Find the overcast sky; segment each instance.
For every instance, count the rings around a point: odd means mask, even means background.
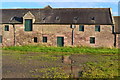
[[[1,3],[2,4],[1,8],[3,9],[8,8],[43,8],[48,5],[49,5],[54,8],[112,8],[112,11],[114,16],[118,16],[118,10],[119,0],[1,0],[0,4]]]

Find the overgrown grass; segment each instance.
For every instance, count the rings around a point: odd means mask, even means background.
[[[115,76],[119,76],[118,73],[119,67],[118,62],[117,58],[118,60],[118,56],[107,56],[103,58],[101,56],[101,60],[100,60],[97,62],[88,62],[84,65],[83,69],[84,70],[80,73],[81,77],[88,78],[114,78]]]
[[[29,71],[34,74],[32,74],[33,76],[31,77],[52,78],[67,78],[71,76],[69,75],[64,73],[64,69],[63,71],[62,68],[63,64],[61,62],[61,64],[59,63],[59,67],[58,65],[58,63],[56,63],[57,59],[59,61],[61,58],[60,54],[61,55],[80,54],[88,54],[90,53],[94,55],[94,54],[98,54],[94,56],[90,56],[91,59],[87,59],[89,60],[84,63],[85,64],[74,62],[73,66],[78,65],[82,65],[82,69],[78,74],[80,78],[113,78],[114,76],[118,76],[118,70],[120,70],[119,68],[118,61],[118,51],[120,51],[116,48],[102,48],[84,47],[51,47],[35,45],[28,45],[24,46],[19,46],[5,47],[4,46],[3,51],[5,50],[6,51],[2,53],[4,53],[3,56],[9,56],[10,59],[14,61],[16,60],[21,63],[19,64],[24,64],[26,65],[31,61],[39,62],[40,64],[43,63],[53,63],[51,64],[39,65],[39,67]],[[75,58],[75,59],[81,60],[82,56],[81,58]],[[32,66],[35,66],[33,63]],[[31,53],[31,54],[27,54],[27,53]],[[38,74],[42,74],[41,76]],[[34,54],[32,54],[33,51]],[[71,55],[72,58],[73,55]],[[55,56],[58,55],[60,56]],[[116,55],[114,55],[115,53]],[[84,55],[83,57],[85,57]],[[13,64],[15,64],[14,62]],[[106,55],[103,55],[104,54]]]
[[[33,52],[58,52],[73,53],[97,53],[112,54],[118,54],[118,49],[116,48],[101,48],[87,47],[54,47],[50,46],[52,47],[47,46],[43,46],[35,45],[37,46],[33,45],[26,45],[24,46],[16,46],[8,47],[4,47],[3,50],[9,50],[18,51]]]
[[[42,77],[41,75],[31,75],[36,78],[37,77],[46,78],[50,78],[53,80],[55,80],[53,79],[52,78],[69,78],[71,76],[67,74],[66,74],[64,70],[63,70],[59,67],[52,67],[48,68],[38,69],[30,72],[35,73],[42,73]],[[58,79],[55,79],[56,80]]]

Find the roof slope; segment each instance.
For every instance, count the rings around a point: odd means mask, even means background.
[[[2,23],[9,23],[12,18],[14,20],[11,22],[18,23],[22,23],[23,20],[22,19],[25,14],[29,11],[35,16],[35,23],[53,23],[60,24],[58,23],[62,24],[61,23],[65,24],[63,23],[69,24],[67,23],[72,24],[72,23],[83,24],[112,24],[112,20],[111,15],[110,8],[54,8],[48,9],[45,8],[41,9],[2,9]]]

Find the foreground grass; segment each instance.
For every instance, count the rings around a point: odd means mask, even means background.
[[[36,78],[40,77],[41,78],[69,78],[70,76],[69,74],[65,73],[66,71],[61,69],[63,69],[63,68],[66,64],[61,63],[61,57],[63,57],[60,55],[71,54],[75,54],[70,56],[73,57],[77,53],[84,57],[89,58],[85,60],[83,59],[86,59],[78,56],[75,57],[76,62],[77,61],[81,60],[85,61],[85,63],[75,62],[72,64],[71,65],[79,67],[79,65],[81,65],[80,69],[83,69],[76,74],[78,74],[80,78],[113,78],[119,76],[118,73],[119,69],[118,60],[118,55],[115,54],[118,54],[118,49],[114,48],[110,49],[111,48],[100,48],[82,47],[55,47],[37,46],[32,46],[28,45],[30,46],[25,46],[7,47],[3,48],[3,57],[6,61],[8,57],[9,59],[10,60],[5,62],[8,62],[12,60],[13,67],[14,65],[14,68],[17,60],[18,62],[18,64],[26,66],[29,65],[29,62],[32,63],[31,70],[29,67],[29,71],[28,73],[32,75],[32,77]],[[86,56],[86,54],[91,57],[90,58]],[[45,64],[43,66],[43,63],[47,63]],[[54,56],[54,55],[58,55],[59,56]],[[39,66],[40,67],[35,67],[35,66]],[[93,53],[91,54],[89,55],[89,53]],[[116,79],[114,80],[118,80],[120,79]],[[36,63],[39,62],[40,64]],[[4,57],[6,56],[7,58]],[[56,62],[59,61],[60,61],[60,62]],[[4,51],[5,49],[5,53]],[[38,51],[38,55],[37,53]],[[87,53],[85,54],[83,53]],[[32,54],[33,53],[35,54]],[[94,55],[95,54],[97,55]],[[104,54],[106,55],[103,55]],[[12,75],[12,72],[11,73]]]
[[[101,54],[99,53],[104,54],[118,54],[118,49],[116,48],[100,48],[86,47],[51,47],[43,46],[35,45],[37,46],[33,45],[27,45],[25,46],[16,46],[8,47],[4,47],[3,50],[9,50],[18,51],[33,52],[58,52],[73,53],[95,53],[93,54],[98,53]]]
[[[118,76],[119,69],[118,60],[118,56],[113,55],[115,56],[107,56],[97,58],[99,57],[96,58],[98,59],[102,59],[97,62],[88,62],[84,65],[83,70],[81,73],[81,77],[88,78],[113,78]],[[117,80],[116,78],[115,80]]]

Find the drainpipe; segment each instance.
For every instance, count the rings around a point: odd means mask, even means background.
[[[72,45],[74,45],[74,29],[72,29]]]
[[[114,47],[116,47],[116,33],[114,33]]]
[[[14,38],[14,46],[16,46],[16,42],[15,33],[15,26],[16,25],[12,24],[13,26]]]
[[[112,33],[114,36],[114,47],[116,47],[116,33],[114,27],[114,25],[112,25]]]
[[[71,25],[70,27],[72,30],[72,45],[74,45],[74,29],[77,27],[75,25]]]

